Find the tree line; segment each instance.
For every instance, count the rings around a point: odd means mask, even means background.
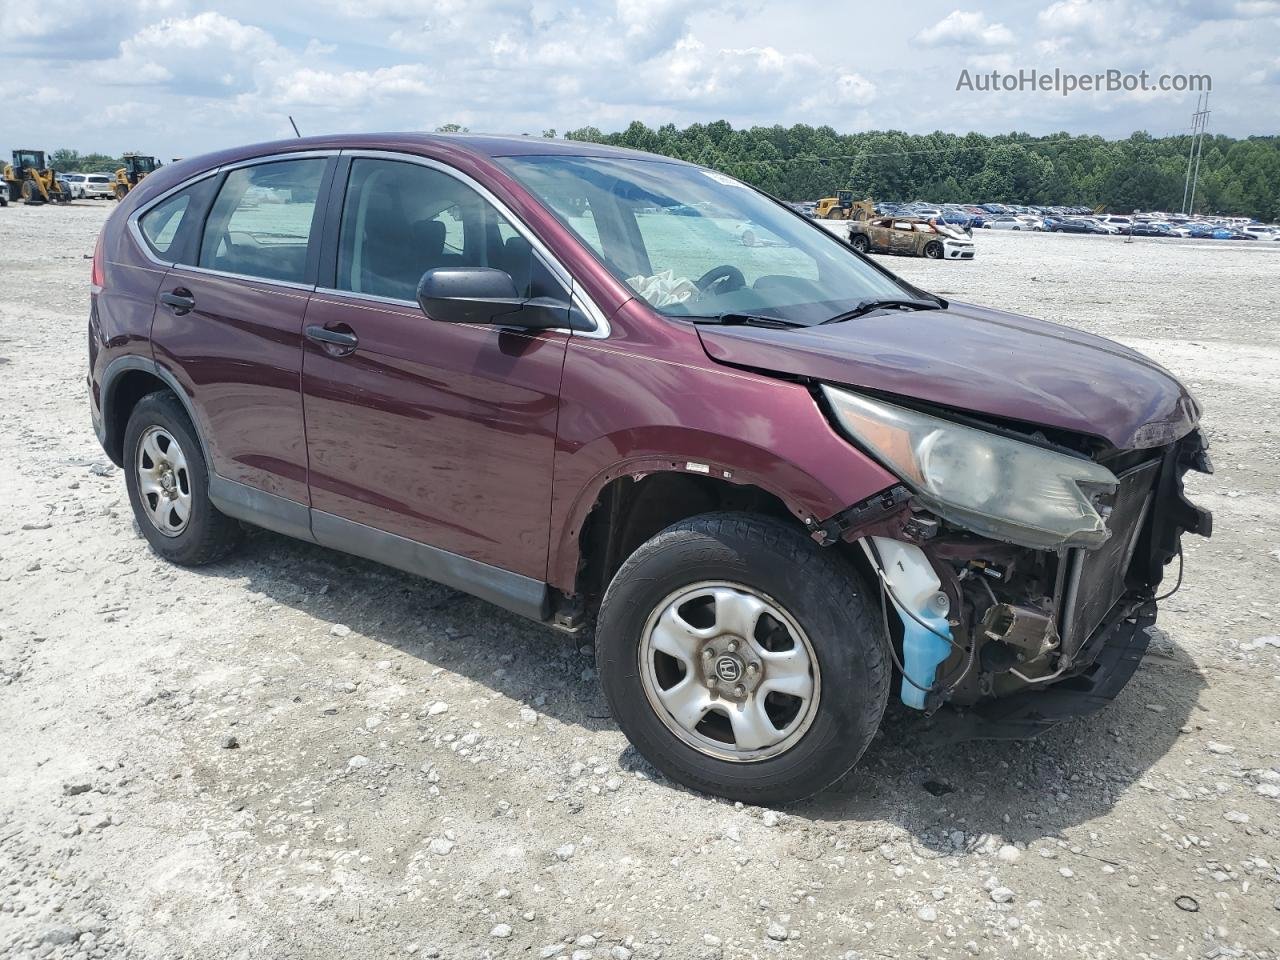
[[[841,135],[829,126],[804,125],[736,128],[724,120],[678,128],[672,123],[653,129],[636,120],[621,132],[605,133],[593,126],[567,132],[568,139],[627,147],[679,158],[728,173],[785,200],[814,200],[846,187],[875,200],[1101,206],[1112,212],[1182,209],[1191,136],[1154,137],[1142,130],[1120,140],[1060,133],[1040,138],[1018,133],[995,135],[873,131]],[[1197,213],[1255,217],[1266,222],[1280,221],[1280,136],[1237,137],[1204,136],[1194,208]]]
[[[48,158],[49,165],[59,173],[96,173],[101,172],[112,173],[124,164],[121,158],[99,153],[81,153],[72,149],[63,148],[53,151]]]

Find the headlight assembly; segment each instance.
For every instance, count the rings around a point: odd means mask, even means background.
[[[1097,548],[1110,534],[1090,496],[1115,491],[1119,482],[1109,470],[1094,463],[823,384],[823,392],[843,430],[911,488],[920,502],[946,519],[981,535],[1037,549]]]

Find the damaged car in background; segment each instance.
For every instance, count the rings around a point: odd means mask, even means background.
[[[182,565],[206,564],[229,553],[250,523],[428,577],[572,635],[593,629],[599,676],[617,724],[645,758],[676,782],[748,803],[782,803],[815,794],[850,771],[876,734],[891,695],[965,736],[1024,736],[1106,706],[1137,669],[1171,563],[1181,584],[1183,534],[1210,535],[1212,518],[1183,495],[1184,475],[1211,470],[1197,404],[1174,375],[1135,351],[1076,329],[943,298],[899,278],[808,219],[728,175],[664,157],[540,138],[381,134],[301,139],[235,149],[162,167],[130,190],[105,225],[94,256],[89,331],[91,417],[102,446],[122,471],[138,528],[155,553]]]
[[[860,253],[870,252],[953,260],[972,260],[976,254],[973,241],[962,228],[950,225],[933,218],[902,216],[894,216],[846,221],[831,220],[815,221],[821,226],[842,239]]]

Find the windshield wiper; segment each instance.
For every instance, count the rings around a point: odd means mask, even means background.
[[[695,323],[726,325],[743,325],[774,329],[780,329],[804,326],[803,324],[774,317],[750,314],[728,312],[713,316],[692,316],[688,318]]]
[[[850,310],[832,317],[821,323],[826,324],[840,322],[856,318],[874,310],[882,309],[927,310],[941,309],[941,305],[934,301],[911,299],[868,299],[860,302]]]

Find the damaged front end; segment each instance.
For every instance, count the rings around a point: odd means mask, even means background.
[[[1178,557],[1181,582],[1181,534],[1211,535],[1212,516],[1185,499],[1182,479],[1188,470],[1212,472],[1203,435],[1192,423],[1181,437],[1163,445],[1122,451],[1100,445],[1093,450],[1073,449],[1044,437],[961,423],[836,388],[821,388],[829,413],[850,439],[899,476],[903,482],[831,519],[814,532],[821,543],[855,542],[883,585],[885,628],[901,679],[900,696],[905,705],[931,713],[945,703],[964,708],[968,736],[1028,736],[1068,717],[1090,713],[1110,702],[1132,675],[1148,643],[1146,629],[1155,621],[1156,591],[1170,562]]]

